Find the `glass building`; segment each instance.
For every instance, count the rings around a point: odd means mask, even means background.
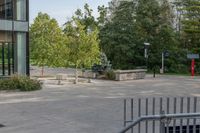
[[[6,76],[14,74],[14,73],[19,74],[25,74],[29,75],[29,32],[28,34],[29,26],[29,0],[0,0],[0,76]]]

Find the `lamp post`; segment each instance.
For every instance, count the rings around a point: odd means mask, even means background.
[[[146,60],[146,68],[148,71],[148,49],[150,45],[150,43],[145,42],[144,45],[145,47],[144,56]]]

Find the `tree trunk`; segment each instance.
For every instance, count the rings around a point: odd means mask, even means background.
[[[74,84],[77,84],[78,82],[78,68],[76,64],[75,76],[75,80]]]
[[[44,75],[44,66],[42,66],[41,73],[42,78]]]

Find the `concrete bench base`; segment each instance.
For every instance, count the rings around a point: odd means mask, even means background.
[[[93,78],[91,79],[96,78],[96,74],[94,72],[90,71],[86,71],[83,73],[83,77],[86,78]]]
[[[133,80],[144,79],[146,74],[146,70],[144,69],[138,69],[136,70],[119,70],[115,72],[116,77],[116,81],[120,81]]]
[[[56,76],[56,80],[67,80],[68,76],[67,74],[57,74]]]

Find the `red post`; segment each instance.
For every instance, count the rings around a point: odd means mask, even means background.
[[[195,59],[192,59],[191,68],[191,75],[194,76],[195,74]]]

